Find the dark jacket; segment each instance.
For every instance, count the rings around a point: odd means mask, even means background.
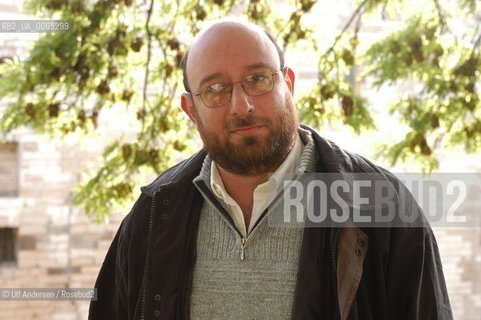
[[[303,236],[291,319],[416,319],[420,320],[437,319],[452,319],[450,307],[436,241],[430,227],[378,228],[360,228],[350,222],[342,228],[305,228]],[[124,219],[113,241],[100,271],[96,284],[98,300],[91,302],[89,320],[118,319],[188,319],[193,270],[196,259],[196,240],[199,217],[204,199],[191,181],[199,174],[206,152],[200,152],[164,172],[149,186],[142,188],[142,193],[131,211]],[[345,152],[310,129],[313,133],[313,137],[321,159],[317,166],[319,172],[340,173],[361,172],[382,175],[398,193],[406,189],[392,174],[357,155]],[[415,210],[421,210],[415,205]]]

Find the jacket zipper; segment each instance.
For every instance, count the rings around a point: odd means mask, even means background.
[[[257,226],[260,220],[265,216],[267,212],[267,207],[262,213],[256,220],[253,226],[250,231],[244,236],[239,232],[240,237],[241,235],[241,246],[240,244],[241,251],[240,256],[240,260],[243,261],[245,260],[245,251],[247,243],[247,241],[249,237],[255,229]]]
[[[148,276],[150,269],[151,260],[152,252],[153,221],[155,209],[155,204],[156,196],[157,192],[154,192],[152,199],[150,211],[149,215],[147,231],[146,240],[146,255],[142,285],[141,294],[141,301],[140,320],[145,320],[145,317],[147,297]]]
[[[266,209],[262,212],[260,216],[258,216],[253,226],[250,231],[245,235],[247,236],[242,235],[236,227],[230,216],[218,201],[209,191],[207,187],[204,183],[199,183],[199,185],[205,195],[209,198],[211,202],[219,211],[223,213],[223,214],[236,231],[240,237],[240,260],[243,261],[245,260],[245,254],[247,242],[248,239],[259,223],[264,217],[268,213],[268,209],[271,205],[276,200],[278,196],[274,197],[274,198],[269,204]]]
[[[241,261],[245,260],[245,248],[248,236],[250,235],[250,233],[245,236],[241,234],[237,228],[236,228],[234,223],[231,217],[221,204],[220,204],[215,196],[213,196],[207,186],[203,182],[199,182],[197,185],[205,196],[210,200],[211,204],[215,206],[224,216],[229,222],[229,223],[237,233],[239,236],[241,240],[240,246],[241,250],[240,255],[240,259]]]
[[[336,228],[336,233],[334,234],[334,238],[331,244],[331,257],[332,267],[334,272],[337,272],[337,245],[341,230],[339,227],[337,230]]]
[[[250,233],[249,231],[245,237],[244,238],[241,234],[241,260],[242,262],[245,258],[245,251],[246,243],[248,238],[256,228],[257,226],[267,213],[268,212],[268,208],[276,201],[279,196],[279,194],[272,199],[272,200],[264,210],[257,218],[250,231]]]
[[[342,230],[343,229],[339,228],[335,230],[334,238],[331,244],[331,259],[333,271],[333,279],[337,279],[337,247],[340,235],[340,234]],[[335,308],[335,314],[333,315],[334,319],[340,319],[340,312],[339,308]],[[334,292],[336,297],[336,301],[339,301],[337,297],[338,297],[338,290],[337,285],[335,282],[331,285],[335,288]]]
[[[193,237],[189,243],[188,253],[184,254],[185,266],[186,267],[182,267],[186,272],[182,274],[180,280],[182,291],[182,295],[180,299],[181,303],[181,308],[180,312],[179,319],[190,319],[190,297],[189,293],[192,292],[192,279],[193,269],[196,258],[196,249],[197,235],[196,230],[198,229],[198,225],[191,234]],[[188,226],[189,230],[192,230],[193,217],[190,213],[189,218]],[[194,200],[195,205],[201,205],[195,197],[194,195]],[[199,215],[201,209],[199,207]],[[198,211],[195,208],[194,211]],[[197,217],[197,223],[199,220]]]
[[[241,240],[241,249],[240,260],[243,261],[244,261],[245,257],[245,247],[247,239],[246,237],[242,237]]]
[[[224,208],[212,194],[204,182],[200,182],[196,185],[198,185],[202,192],[219,211],[223,214],[240,237],[240,260],[243,261],[245,260],[245,254],[247,242],[248,239],[259,223],[264,217],[267,214],[269,206],[277,199],[277,195],[267,207],[256,220],[253,226],[250,231],[245,235],[247,236],[242,235],[236,227],[232,219],[229,214]]]

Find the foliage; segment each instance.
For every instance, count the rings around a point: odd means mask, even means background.
[[[366,53],[366,64],[370,66],[367,75],[375,78],[375,85],[380,86],[387,83],[395,85],[407,81],[418,84],[417,89],[409,92],[392,106],[391,113],[399,115],[402,122],[408,125],[410,129],[404,140],[387,149],[387,156],[394,164],[398,159],[402,160],[412,155],[417,156],[419,160],[424,162],[424,170],[429,171],[437,168],[438,162],[433,154],[436,148],[453,146],[463,144],[468,152],[473,152],[479,149],[481,145],[479,90],[479,75],[481,68],[481,58],[479,50],[480,35],[477,29],[472,42],[457,38],[444,19],[441,12],[437,17],[428,17],[418,14],[413,16],[405,28],[390,35],[372,46]],[[464,2],[470,6],[475,3]]]
[[[176,104],[182,81],[180,62],[192,38],[208,20],[240,12],[249,19],[272,30],[288,53],[299,49],[312,53],[318,62],[318,79],[308,91],[296,99],[301,121],[319,128],[340,123],[358,133],[379,127],[371,113],[368,101],[354,86],[360,81],[369,81],[379,88],[386,85],[400,86],[411,82],[415,89],[403,92],[389,109],[409,130],[403,140],[383,145],[378,152],[393,163],[415,159],[429,172],[437,167],[436,151],[461,144],[470,152],[479,150],[481,143],[479,80],[481,67],[479,17],[476,0],[443,1],[439,0],[426,1],[423,8],[413,1],[385,1],[375,0],[353,1],[354,10],[334,39],[326,40],[327,34],[317,26],[315,16],[327,8],[329,3],[315,0],[292,0],[275,7],[268,0],[250,0],[243,4],[233,0],[168,0],[164,1],[102,0],[91,1],[73,0],[26,0],[25,10],[39,17],[68,20],[72,28],[70,32],[45,34],[36,41],[26,59],[0,59],[0,96],[12,101],[0,119],[0,131],[5,136],[18,127],[29,126],[38,132],[56,137],[93,135],[99,127],[99,116],[103,113],[128,112],[134,117],[136,138],[109,138],[100,168],[79,185],[75,197],[75,203],[85,208],[86,213],[100,221],[106,220],[113,209],[132,199],[138,174],[149,172],[161,172],[174,163],[175,159],[188,154],[192,130]],[[362,38],[363,26],[381,19],[397,26],[397,30],[374,42]],[[358,75],[359,65],[366,70],[362,76]],[[458,20],[463,17],[461,30]]]

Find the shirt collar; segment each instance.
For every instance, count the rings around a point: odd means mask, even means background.
[[[283,181],[287,179],[292,179],[296,174],[296,170],[303,151],[303,144],[298,134],[295,143],[288,155],[283,162],[273,174],[269,174],[268,182],[267,181],[256,188],[272,185],[274,190],[278,191],[283,185]],[[210,179],[210,186],[215,195],[223,200],[228,204],[233,204],[234,200],[228,195],[217,167],[214,161],[211,162]]]

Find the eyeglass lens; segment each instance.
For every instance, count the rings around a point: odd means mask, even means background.
[[[248,95],[257,96],[265,94],[269,92],[273,89],[273,75],[278,73],[263,72],[246,76],[241,82],[241,85],[243,89]],[[229,84],[214,84],[203,89],[200,94],[202,100],[207,107],[213,108],[221,106],[226,104],[230,101],[234,84]]]

